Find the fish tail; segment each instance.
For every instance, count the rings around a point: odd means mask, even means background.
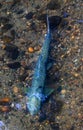
[[[47,16],[47,33],[50,33],[50,25],[48,15]]]

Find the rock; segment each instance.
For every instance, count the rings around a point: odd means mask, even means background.
[[[15,94],[18,93],[19,90],[18,87],[14,86],[13,91]]]
[[[29,47],[28,50],[29,53],[33,53],[34,52],[34,48],[33,47]]]

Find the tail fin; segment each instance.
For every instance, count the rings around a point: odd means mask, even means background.
[[[48,15],[47,16],[47,33],[50,33],[50,25]]]

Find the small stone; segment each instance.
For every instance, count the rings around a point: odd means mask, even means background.
[[[64,89],[61,91],[62,92],[60,93],[64,95],[66,92],[66,90]]]
[[[6,47],[6,45],[2,45],[2,46],[3,51]]]
[[[73,73],[74,76],[77,77],[80,75],[77,73]]]
[[[18,93],[19,90],[18,87],[15,86],[13,89],[14,94],[15,93]]]
[[[9,111],[9,107],[7,106],[2,106],[1,109],[2,112],[8,112]]]
[[[73,34],[71,37],[71,40],[74,40],[75,38],[75,36]]]
[[[34,52],[34,48],[33,47],[29,47],[28,50],[28,52],[33,53]]]
[[[9,97],[5,97],[1,99],[0,98],[0,102],[6,102],[4,103],[10,102],[10,98]]]
[[[16,102],[15,106],[17,110],[21,110],[22,108],[21,104],[17,103]]]

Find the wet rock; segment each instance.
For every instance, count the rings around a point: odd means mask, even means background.
[[[20,62],[11,62],[13,63],[8,63],[7,66],[12,69],[17,69],[21,67],[21,66]]]
[[[54,10],[61,8],[60,7],[60,3],[55,0],[50,1],[47,5],[47,9]]]
[[[4,33],[11,29],[13,26],[12,24],[5,24],[1,29],[2,32]]]
[[[11,44],[7,44],[5,48],[5,49],[7,53],[7,55],[8,57],[13,59],[13,60],[17,58],[19,54],[18,47],[12,44],[10,45]]]
[[[32,18],[34,14],[33,12],[29,12],[28,15],[27,13],[25,17],[27,20],[32,19]]]

